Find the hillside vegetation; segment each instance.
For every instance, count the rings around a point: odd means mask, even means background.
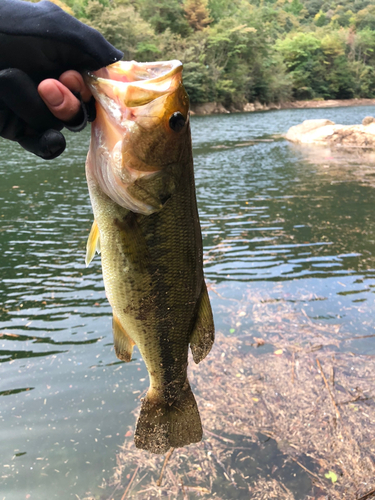
[[[228,106],[240,107],[246,102],[276,103],[287,100],[369,98],[375,98],[375,5],[372,0],[342,0],[339,4],[332,0],[123,0],[57,0],[60,6],[64,3],[77,18],[99,30],[111,43],[124,52],[127,60],[147,61],[177,58],[184,62],[184,82],[193,103],[216,101]]]

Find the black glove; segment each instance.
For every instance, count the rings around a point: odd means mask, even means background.
[[[37,85],[46,78],[58,78],[64,71],[73,70],[81,72],[85,70],[94,71],[121,59],[123,54],[106,41],[100,33],[80,22],[55,5],[47,1],[34,4],[19,0],[0,0],[0,136],[18,142],[27,150],[45,159],[51,159],[60,155],[65,150],[65,139],[59,131],[65,126],[74,131],[82,130],[87,122],[94,119],[92,102],[87,106],[82,103],[81,112],[74,121],[67,124],[54,117],[38,94]]]

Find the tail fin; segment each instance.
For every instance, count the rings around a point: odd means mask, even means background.
[[[138,420],[134,439],[136,447],[158,454],[164,454],[171,447],[182,447],[192,443],[199,442],[202,438],[202,427],[200,417],[195,398],[187,381],[177,398],[171,405],[160,396],[158,398],[151,388],[142,403],[141,411]]]

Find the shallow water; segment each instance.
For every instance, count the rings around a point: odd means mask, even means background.
[[[0,277],[0,403],[0,500],[71,498],[84,497],[87,490],[100,495],[100,481],[109,478],[115,465],[115,453],[129,427],[134,425],[133,411],[139,404],[139,396],[148,385],[145,367],[137,352],[132,363],[124,364],[116,359],[112,346],[111,313],[103,288],[99,256],[87,270],[84,264],[85,245],[92,219],[83,166],[88,147],[89,131],[69,137],[67,152],[61,158],[48,162],[37,159],[10,143],[0,142]],[[342,124],[360,123],[364,116],[375,114],[375,107],[276,111],[247,114],[193,117],[192,124],[198,201],[204,241],[206,277],[210,288],[217,330],[229,335],[257,335],[258,323],[250,317],[236,320],[225,312],[224,301],[252,296],[276,302],[290,302],[296,311],[303,310],[311,321],[339,327],[350,336],[364,336],[374,334],[373,316],[375,280],[374,244],[375,238],[375,172],[370,158],[332,153],[326,148],[303,148],[289,144],[279,136],[291,126],[309,118],[327,118]],[[350,351],[375,355],[375,344],[373,338],[363,338],[351,343]]]

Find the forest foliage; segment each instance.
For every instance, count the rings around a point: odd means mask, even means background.
[[[375,98],[375,3],[371,0],[261,0],[133,0],[51,0],[60,5],[64,4],[77,18],[99,30],[111,43],[124,52],[124,59],[142,61],[178,59],[184,63],[184,82],[193,103],[216,101],[230,107],[240,107],[247,102],[275,103],[295,99],[324,99]]]

